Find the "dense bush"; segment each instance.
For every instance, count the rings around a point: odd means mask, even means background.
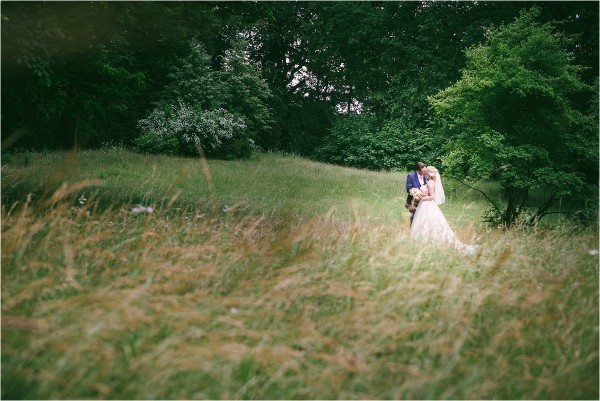
[[[210,110],[206,111],[182,102],[176,105],[166,104],[153,110],[148,117],[139,121],[139,126],[147,137],[148,133],[155,134],[160,141],[168,140],[172,137],[178,138],[180,142],[191,145],[195,147],[200,146],[207,155],[229,158],[246,157],[250,155],[253,145],[253,141],[245,135],[246,125],[243,118],[232,114],[223,109]],[[169,145],[165,145],[165,149],[173,149]]]
[[[143,137],[135,141],[141,149],[148,152],[165,151],[170,154],[177,149],[179,153],[187,153],[201,147],[206,155],[228,159],[248,157],[251,153],[255,142],[248,135],[246,120],[244,116],[229,111],[224,108],[225,102],[226,85],[221,81],[221,73],[212,69],[210,56],[206,51],[204,45],[193,39],[190,43],[190,53],[175,65],[170,76],[171,80],[165,87],[160,99],[155,102],[155,106],[146,117],[138,121],[138,126],[141,130]],[[155,140],[172,142],[163,145],[156,144]],[[171,137],[175,137],[180,146],[176,147]]]
[[[421,161],[429,165],[440,165],[440,160],[443,150],[442,148],[441,137],[436,136],[431,128],[412,127],[400,120],[393,119],[385,122],[377,136],[388,146],[393,150],[393,153],[387,156],[389,164],[397,165],[401,169],[413,169],[416,162]]]
[[[315,157],[320,160],[331,163],[375,170],[403,170],[410,169],[418,161],[422,161],[428,164],[436,164],[439,159],[440,147],[435,144],[429,130],[423,129],[410,128],[398,120],[391,120],[381,124],[375,117],[367,115],[350,115],[338,119],[334,124],[329,134],[325,139],[325,144],[316,150]]]
[[[169,136],[165,138],[162,138],[154,132],[145,132],[134,140],[134,145],[136,150],[143,153],[152,154],[156,154],[175,155],[181,153],[181,147],[180,142],[176,136]]]
[[[336,164],[362,168],[381,169],[382,155],[380,151],[381,147],[375,137],[378,130],[378,121],[372,116],[350,115],[337,120],[332,127],[330,133],[326,136],[323,146],[315,150],[315,155],[318,160]]]

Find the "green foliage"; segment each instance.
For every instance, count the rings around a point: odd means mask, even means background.
[[[335,117],[335,113],[327,102],[299,98],[288,95],[293,99],[285,98],[290,102],[282,112],[285,119],[281,126],[283,131],[280,136],[281,146],[282,150],[292,153],[305,156],[312,155],[316,148],[321,145]]]
[[[396,166],[403,170],[413,171],[416,162],[421,161],[429,165],[439,165],[440,159],[443,152],[442,146],[443,138],[436,136],[434,131],[430,127],[423,128],[419,126],[408,126],[404,119],[392,119],[386,121],[377,136],[382,140],[393,153],[389,157],[393,159]]]
[[[247,51],[248,43],[240,38],[234,38],[231,44],[231,48],[225,51],[222,62],[220,77],[222,87],[218,93],[222,97],[225,108],[233,113],[244,117],[247,127],[247,136],[253,140],[257,145],[266,148],[269,143],[269,132],[273,123],[272,112],[267,103],[272,97],[270,89],[267,83],[262,77],[260,71],[257,66],[249,61]]]
[[[126,53],[122,52],[112,12],[119,11],[120,6],[103,3],[38,3],[22,4],[14,3],[2,8],[2,31],[3,51],[2,80],[4,108],[2,126],[5,133],[20,132],[24,134],[19,145],[33,148],[85,146],[95,147],[108,140],[128,140],[135,125],[131,117],[136,98],[144,83],[144,76],[135,69]]]
[[[535,22],[540,10],[533,7],[513,22],[490,31],[485,44],[469,48],[466,53],[467,65],[459,81],[429,99],[433,109],[444,124],[450,138],[446,147],[448,155],[442,160],[450,173],[478,178],[491,178],[500,182],[508,204],[503,212],[502,223],[509,225],[515,221],[528,199],[528,190],[538,188],[554,188],[554,193],[549,202],[554,202],[563,196],[579,195],[584,186],[598,183],[586,180],[585,170],[598,170],[598,131],[594,116],[576,107],[572,100],[580,96],[590,97],[590,88],[579,79],[580,67],[571,64],[569,55],[566,49],[567,39],[555,31],[553,25]],[[547,205],[541,205],[535,218],[541,218],[547,209]]]
[[[182,153],[180,149],[180,143],[177,137],[172,135],[162,138],[155,133],[151,132],[146,132],[135,139],[134,144],[137,151],[149,154],[155,154],[176,155]]]
[[[230,158],[248,157],[251,153],[254,143],[247,133],[245,118],[222,108],[224,86],[220,79],[220,74],[212,69],[210,64],[211,58],[206,52],[205,47],[196,40],[191,40],[190,45],[190,53],[178,63],[170,77],[172,81],[166,85],[162,97],[146,118],[139,120],[138,124],[144,135],[148,133],[157,135],[161,140],[175,135],[179,141],[196,147],[200,145],[207,156]]]
[[[2,138],[19,139],[18,146],[37,149],[49,148],[98,147],[110,140],[129,146],[140,133],[136,122],[146,117],[160,99],[174,106],[180,99],[190,106],[198,102],[202,111],[224,109],[245,119],[247,136],[262,148],[310,155],[322,144],[340,109],[353,112],[352,104],[376,116],[382,124],[388,123],[408,133],[403,143],[417,135],[430,136],[437,157],[437,144],[445,142],[446,132],[430,128],[431,116],[426,99],[457,80],[468,59],[464,49],[485,40],[488,26],[506,23],[531,4],[524,2],[359,2],[133,2],[6,2],[2,8]],[[576,39],[564,43],[571,64],[586,66],[577,73],[588,86],[598,78],[598,2],[540,2],[540,21],[558,21],[557,30]],[[572,94],[568,100],[584,115],[570,117],[580,130],[595,128],[586,116],[596,114],[597,106],[589,111],[589,93]],[[586,179],[593,182],[597,173],[593,167],[594,154],[585,155]],[[543,36],[535,41],[519,55],[544,53]],[[189,45],[193,37],[202,41],[203,51],[191,55]],[[571,157],[587,152],[580,148]],[[393,165],[389,160],[379,164]]]
[[[189,43],[189,51],[185,56],[177,60],[172,67],[172,71],[168,76],[169,81],[160,96],[160,102],[168,103],[172,105],[180,101],[192,105],[200,109],[207,110],[215,109],[224,105],[220,94],[225,88],[221,82],[219,72],[214,70],[212,66],[212,56],[208,54],[204,45],[194,38]]]
[[[206,42],[212,41],[217,32],[212,31],[210,6],[201,2],[189,7],[177,3],[87,2],[72,3],[50,2],[24,3],[14,2],[2,6],[2,101],[3,105],[2,130],[5,135],[19,134],[19,146],[38,149],[48,148],[99,147],[105,141],[116,141],[131,144],[137,133],[136,122],[146,112],[150,102],[164,85],[168,67],[192,35],[201,35]],[[201,23],[190,24],[187,18],[197,18]]]
[[[407,127],[403,121],[397,120],[388,120],[383,125],[372,115],[361,114],[338,117],[322,146],[315,151],[315,157],[320,160],[336,164],[376,170],[411,170],[417,161],[423,161],[429,164],[437,164],[441,153],[441,149],[431,131],[426,129]]]
[[[324,145],[315,151],[317,159],[335,164],[353,167],[378,170],[386,167],[386,162],[391,162],[388,151],[393,152],[394,148],[385,147],[378,137],[379,128],[379,124],[374,116],[364,115],[348,115],[337,120],[332,127],[329,135],[325,138]],[[396,141],[390,137],[390,142],[386,145],[395,145]],[[388,165],[388,168],[393,167]]]

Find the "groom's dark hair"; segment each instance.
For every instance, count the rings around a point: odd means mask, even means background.
[[[421,162],[417,162],[415,166],[416,170],[416,171],[420,171],[423,167],[427,167],[426,166],[425,164]]]

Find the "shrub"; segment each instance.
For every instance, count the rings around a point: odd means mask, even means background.
[[[134,140],[135,149],[143,153],[154,154],[177,155],[180,151],[180,145],[178,139],[174,136],[169,136],[161,139],[160,136],[153,132],[145,132]]]
[[[316,158],[322,161],[348,166],[376,170],[404,170],[413,166],[416,161],[422,160],[429,164],[437,162],[439,154],[435,149],[429,130],[419,129],[411,129],[399,120],[391,120],[381,125],[373,116],[359,115],[342,117],[335,122],[329,134],[325,139],[324,144],[315,153]]]
[[[261,114],[256,111],[262,103],[256,99],[250,101],[246,97],[255,92],[240,83],[239,79],[247,83],[248,72],[251,68],[242,68],[242,62],[230,52],[231,67],[225,72],[215,71],[211,64],[211,57],[201,43],[194,39],[190,43],[190,53],[175,64],[169,77],[171,80],[165,87],[161,96],[147,117],[138,121],[138,126],[143,134],[136,141],[140,150],[151,153],[184,154],[194,154],[200,145],[207,156],[229,159],[249,157],[254,147],[253,132],[248,126],[250,122],[254,128],[259,127],[256,123],[256,118],[267,120],[267,111]],[[264,82],[253,76],[257,81],[252,83],[258,85]],[[230,89],[233,82],[240,84]]]
[[[213,110],[203,110],[180,101],[175,105],[164,103],[156,107],[147,118],[140,120],[138,124],[142,131],[155,134],[160,142],[173,138],[180,143],[196,146],[201,145],[207,156],[215,156],[225,158],[232,158],[247,157],[252,153],[253,141],[246,135],[246,126],[244,118],[230,113],[226,110],[221,108]],[[152,148],[160,148],[164,146],[155,144]],[[163,145],[170,149],[170,145]]]

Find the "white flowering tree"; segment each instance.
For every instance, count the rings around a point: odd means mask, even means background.
[[[203,45],[192,39],[189,55],[179,61],[170,75],[171,81],[165,86],[161,99],[155,103],[155,107],[147,117],[137,121],[143,135],[156,137],[157,141],[166,141],[172,137],[176,137],[180,143],[191,145],[201,153],[226,158],[235,158],[248,156],[254,146],[254,142],[249,136],[245,117],[225,109],[225,105],[223,93],[225,88],[220,78],[220,72],[213,70],[210,64],[210,57],[206,52]]]
[[[180,101],[175,105],[167,105],[163,108],[155,108],[147,118],[140,120],[138,124],[142,131],[155,133],[161,140],[169,136],[177,136],[185,142],[193,145],[201,151],[203,150],[209,153],[217,153],[227,143],[246,130],[246,125],[243,118],[232,114],[222,108],[211,110],[202,110]],[[245,138],[249,145],[253,144],[251,139]]]

